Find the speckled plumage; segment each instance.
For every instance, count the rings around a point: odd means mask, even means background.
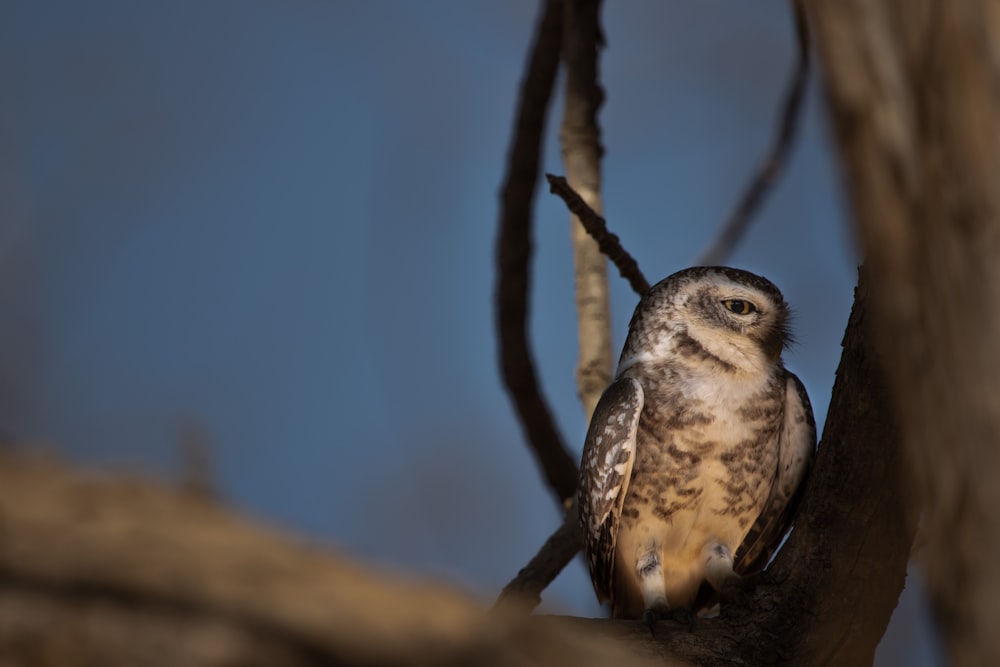
[[[698,267],[677,272],[651,288],[635,309],[615,381],[608,387],[595,410],[585,443],[578,499],[592,579],[600,601],[611,601],[613,616],[631,618],[675,608],[694,608],[704,582],[718,592],[728,578],[762,569],[786,532],[815,447],[815,425],[806,393],[799,379],[782,366],[780,353],[789,340],[787,307],[778,289],[766,279],[744,271],[721,267]]]

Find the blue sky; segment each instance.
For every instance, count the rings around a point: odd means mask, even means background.
[[[137,3],[130,0],[64,1],[0,3],[0,310],[0,428],[12,438],[56,451],[70,460],[177,478],[183,429],[197,423],[210,439],[219,491],[227,501],[273,524],[351,553],[361,561],[445,578],[489,600],[557,524],[558,516],[526,449],[497,373],[492,315],[493,259],[498,193],[518,83],[536,13],[535,2],[251,1]],[[791,20],[783,3],[633,1],[606,4],[603,15],[608,44],[601,67],[609,102],[602,111],[606,216],[652,281],[690,264],[711,240],[770,141],[777,103],[794,59]],[[764,274],[780,286],[794,309],[798,343],[785,363],[805,381],[822,424],[852,297],[856,258],[814,80],[802,134],[784,177],[729,263]],[[585,428],[573,381],[576,346],[567,214],[542,188],[537,203],[531,333],[541,377],[563,432],[579,453]],[[582,566],[577,562],[549,590],[546,609],[598,615]],[[908,596],[886,643],[931,665],[919,604]],[[612,277],[615,345],[621,344],[635,299],[625,282]],[[554,130],[546,148],[545,170],[562,173]]]

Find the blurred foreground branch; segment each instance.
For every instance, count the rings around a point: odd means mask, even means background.
[[[0,455],[0,664],[44,667],[166,665],[204,666],[421,665],[562,665],[645,664],[620,644],[594,639],[570,628],[507,615],[488,615],[471,599],[447,588],[363,569],[337,556],[262,529],[208,501],[152,483],[71,471],[48,460]]]

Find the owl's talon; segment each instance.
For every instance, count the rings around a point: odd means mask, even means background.
[[[654,602],[644,610],[642,617],[643,622],[650,628],[651,636],[655,636],[655,625],[658,620],[669,617],[671,610],[665,599],[661,598]]]
[[[643,614],[642,619],[643,623],[650,629],[650,638],[655,638],[655,629],[657,618],[657,614],[651,609],[646,609]]]

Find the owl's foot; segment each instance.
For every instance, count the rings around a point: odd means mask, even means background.
[[[658,620],[667,616],[671,610],[664,600],[660,600],[644,610],[642,618],[643,622],[649,629],[652,637],[655,637],[655,627]]]

